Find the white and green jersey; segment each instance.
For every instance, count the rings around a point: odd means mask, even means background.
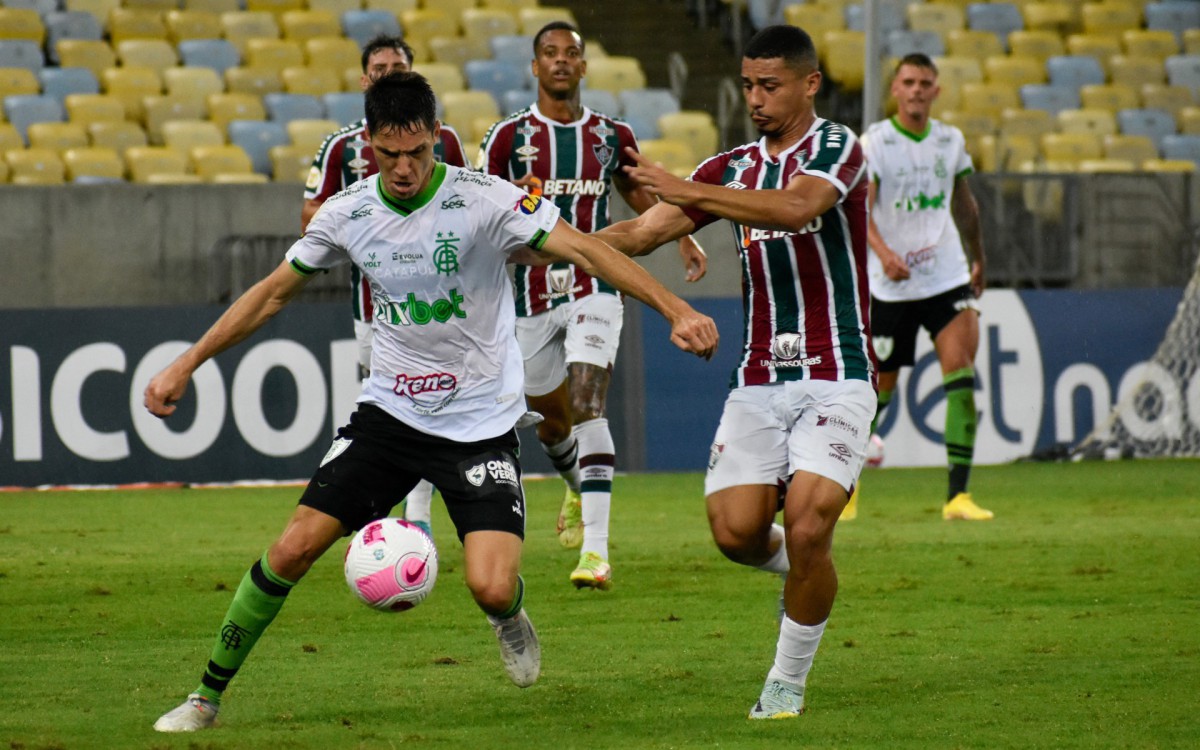
[[[886,242],[909,266],[912,275],[907,280],[893,281],[885,275],[880,259],[873,252],[868,255],[868,271],[872,296],[883,301],[903,301],[925,299],[970,282],[969,268],[960,237],[950,210],[955,180],[974,171],[961,130],[932,118],[923,134],[906,131],[894,117],[871,125],[861,139],[870,178],[876,187],[876,201],[871,207],[871,216]]]
[[[560,216],[553,203],[527,194],[500,178],[437,163],[428,186],[412,199],[400,202],[384,193],[376,174],[327,199],[286,257],[296,271],[306,276],[351,261],[368,277],[372,296],[374,340],[370,372],[358,402],[374,404],[415,429],[462,443],[486,439],[507,433],[525,412],[523,360],[515,338],[515,312],[511,286],[505,267],[510,252],[527,244],[539,250]]]

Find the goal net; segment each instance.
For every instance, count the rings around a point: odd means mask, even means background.
[[[1119,386],[1115,408],[1072,452],[1075,458],[1107,458],[1200,456],[1200,361],[1200,260],[1192,276],[1163,339],[1152,358],[1142,366],[1130,372]]]

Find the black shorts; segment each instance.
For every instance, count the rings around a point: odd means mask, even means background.
[[[340,428],[337,437],[298,502],[337,518],[349,531],[356,531],[371,521],[387,516],[421,478],[429,481],[440,491],[461,541],[468,532],[484,530],[508,531],[524,539],[525,507],[518,456],[519,442],[515,429],[495,438],[465,444],[417,431],[373,405],[360,404],[347,426]]]
[[[872,342],[878,359],[880,372],[894,372],[905,366],[913,366],[915,358],[916,339],[919,327],[925,328],[932,339],[961,312],[968,309],[979,311],[976,299],[969,285],[964,285],[925,299],[895,302],[883,301],[872,297],[870,314],[871,318]]]

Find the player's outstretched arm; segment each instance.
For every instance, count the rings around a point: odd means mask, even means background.
[[[192,373],[209,359],[245,339],[264,324],[289,302],[309,280],[295,271],[285,260],[269,275],[250,288],[233,303],[198,341],[151,380],[144,393],[144,404],[151,413],[159,417],[167,417],[176,410],[175,403],[183,396]]]
[[[707,267],[707,255],[703,249],[689,233],[678,238],[678,245],[680,256],[685,272],[685,281],[690,283],[698,281],[706,275]],[[628,205],[641,215],[659,203],[659,199],[653,195],[645,188],[639,185],[621,170],[613,174],[613,183]]]
[[[619,290],[641,301],[659,312],[671,324],[671,340],[679,348],[710,360],[716,350],[718,339],[717,329],[712,319],[697,312],[686,302],[669,291],[643,268],[592,235],[584,235],[560,218],[542,246],[543,252],[579,266],[589,274],[600,278]]]
[[[668,203],[657,203],[640,216],[608,226],[592,235],[625,255],[635,256],[648,254],[663,244],[686,236],[695,230],[695,223],[678,207]]]

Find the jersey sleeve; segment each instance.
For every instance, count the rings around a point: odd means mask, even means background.
[[[813,148],[809,161],[801,166],[796,173],[825,179],[833,185],[843,197],[858,180],[865,167],[863,150],[855,136],[843,126],[830,122],[828,126],[824,128],[814,137]]]
[[[619,167],[632,166],[636,166],[636,161],[626,153],[626,147],[631,148],[636,152],[640,153],[640,148],[635,134],[631,126],[621,122],[616,122],[615,124],[618,136],[618,161]]]
[[[484,210],[479,218],[486,238],[500,252],[507,253],[525,245],[540,250],[550,232],[557,223],[560,213],[554,202],[525,192],[508,182],[498,180],[484,191]]]
[[[306,180],[304,198],[310,200],[324,201],[344,188],[338,166],[346,139],[338,131],[328,136],[318,150]]]
[[[467,162],[463,145],[458,133],[451,126],[443,124],[441,128],[441,138],[443,153],[443,162],[449,165],[465,168],[471,168]]]
[[[485,137],[481,147],[480,171],[507,179],[510,177],[508,166],[512,148],[513,128],[505,127],[503,123],[498,123],[492,127]]]
[[[720,154],[705,160],[694,170],[689,179],[695,182],[721,186],[724,186],[724,175],[728,158],[728,154]],[[682,212],[694,223],[697,230],[720,219],[720,217],[693,207],[681,207]]]
[[[334,210],[327,204],[322,204],[307,226],[304,235],[290,247],[285,256],[294,271],[304,276],[310,276],[322,271],[331,269],[350,260],[339,237],[340,232]]]

